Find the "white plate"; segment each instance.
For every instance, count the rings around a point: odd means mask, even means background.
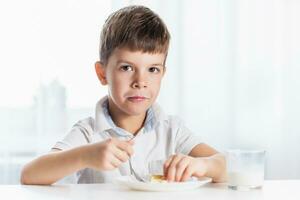
[[[207,183],[211,182],[212,179],[207,177],[203,177],[203,178],[197,180],[193,179],[189,181],[183,182],[170,182],[160,183],[142,182],[138,181],[132,177],[130,176],[122,176],[115,179],[114,183],[119,184],[117,185],[125,186],[129,188],[134,190],[151,191],[179,191],[190,190],[195,189]]]

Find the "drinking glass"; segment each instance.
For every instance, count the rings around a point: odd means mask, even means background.
[[[233,150],[228,150],[226,154],[227,165],[228,183],[228,188],[236,190],[248,190],[257,188],[261,188],[263,186],[264,178],[265,156],[265,150],[245,150],[235,149]]]

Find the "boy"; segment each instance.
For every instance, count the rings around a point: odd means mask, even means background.
[[[214,182],[220,182],[225,180],[225,157],[209,146],[201,142],[176,118],[165,115],[159,106],[154,103],[159,92],[161,81],[166,70],[165,66],[170,37],[168,30],[160,18],[148,8],[141,6],[130,6],[119,10],[112,14],[106,21],[101,34],[100,55],[100,61],[95,63],[95,69],[101,84],[108,86],[108,96],[97,102],[95,119],[89,118],[79,121],[62,141],[56,143],[51,152],[32,161],[25,166],[21,175],[21,184],[51,184],[66,176],[77,172],[78,183],[96,183],[111,182],[113,178],[123,175],[130,175],[129,163],[137,174],[149,174],[148,163],[157,160],[164,160],[163,170],[165,178],[169,181],[185,181],[192,176],[199,177],[205,176],[212,177]]]

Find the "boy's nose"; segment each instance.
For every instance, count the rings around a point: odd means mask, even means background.
[[[147,86],[147,75],[145,73],[141,72],[137,72],[136,74],[135,72],[134,80],[132,86],[134,88],[146,88]]]
[[[135,81],[132,85],[133,88],[140,88],[138,89],[143,88],[147,88],[147,85],[145,81]]]

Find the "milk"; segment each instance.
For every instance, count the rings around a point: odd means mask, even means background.
[[[261,187],[263,185],[264,177],[264,172],[265,150],[246,150],[236,149],[234,150],[228,150],[226,158],[228,177],[228,185],[230,189],[240,190],[241,189],[248,189]]]
[[[246,172],[238,171],[228,172],[228,185],[231,186],[243,186],[258,187],[263,185],[264,177],[264,173],[262,172]]]

